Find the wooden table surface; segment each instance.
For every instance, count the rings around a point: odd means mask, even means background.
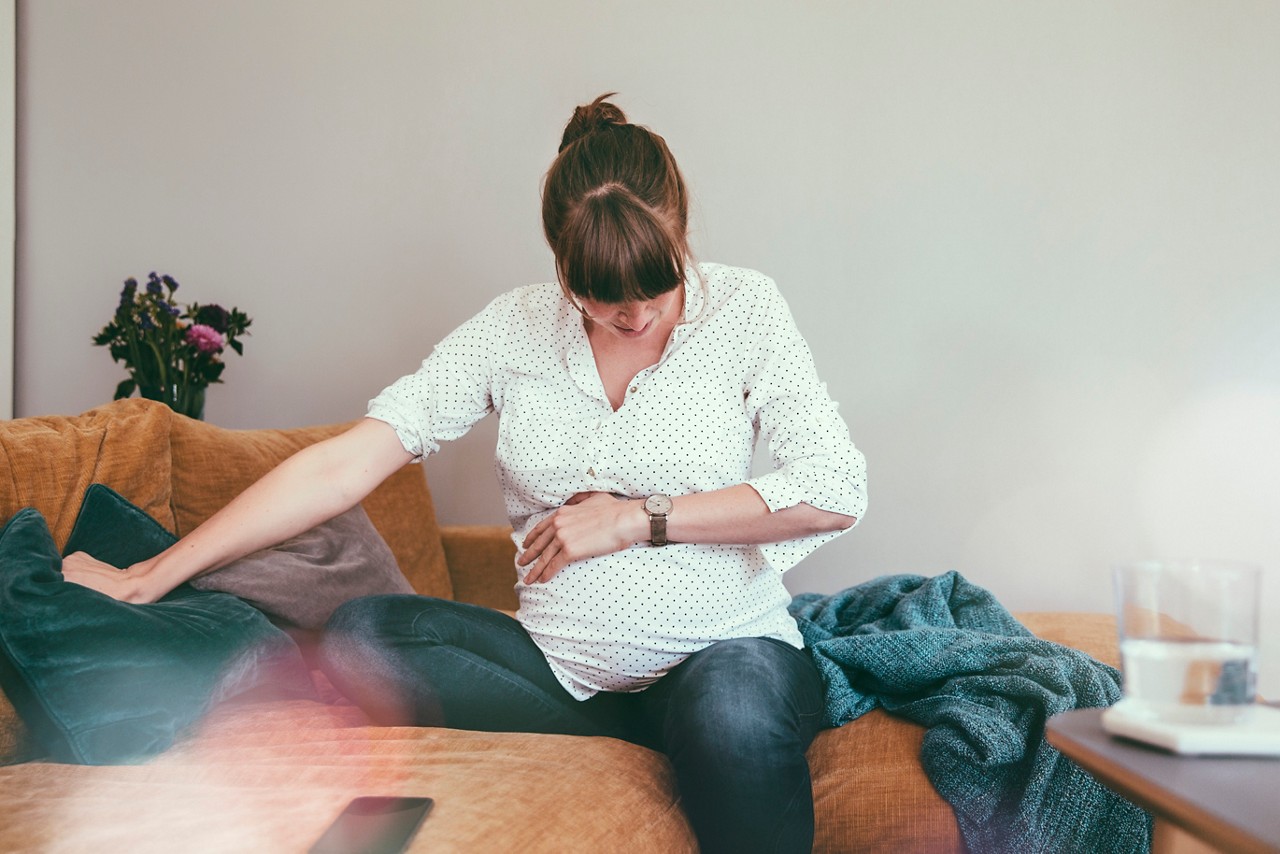
[[[1081,709],[1050,718],[1045,732],[1049,743],[1093,775],[1100,782],[1154,814],[1225,851],[1264,854],[1280,854],[1280,757],[1225,757],[1181,756],[1141,743],[1111,736],[1101,728],[1101,709]]]

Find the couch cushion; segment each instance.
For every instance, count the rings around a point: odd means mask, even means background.
[[[199,732],[145,766],[83,768],[46,764],[0,768],[0,803],[23,805],[0,820],[0,851],[95,851],[168,852],[180,843],[185,853],[237,851],[306,851],[350,799],[362,795],[429,796],[436,802],[409,850],[448,852],[520,851],[529,854],[593,854],[607,850],[634,854],[693,854],[698,850],[674,791],[670,766],[661,754],[612,738],[472,732],[429,727],[373,727],[356,707],[306,702],[264,704],[225,703],[202,724]]]
[[[0,423],[0,519],[7,519],[24,507],[33,507],[45,518],[58,548],[67,542],[83,496],[90,483],[104,483],[128,499],[167,529],[174,530],[174,518],[170,508],[169,409],[162,404],[142,399],[125,399],[71,417],[55,416],[25,418]]]
[[[269,470],[301,448],[344,431],[354,423],[284,429],[230,430],[175,414],[169,438],[172,450],[172,501],[177,533],[183,537]],[[431,498],[421,466],[409,465],[392,475],[361,503],[395,556],[401,570],[418,593],[452,599],[452,589]]]
[[[821,730],[807,753],[813,779],[816,830],[813,852],[891,851],[944,853],[965,851],[954,811],[930,784],[919,759],[925,728],[876,709],[838,728]]]
[[[24,762],[35,757],[35,751],[29,731],[8,696],[0,689],[0,766]]]
[[[229,595],[196,591],[185,585],[153,605],[130,605],[62,579],[60,558],[44,519],[29,507],[16,514],[0,533],[0,684],[43,749],[60,762],[99,764],[140,761],[161,751],[217,701],[263,685],[297,691],[309,686],[298,650],[291,640],[254,608]],[[173,542],[174,537],[142,513],[120,514],[117,502],[95,500],[105,493],[97,486],[90,491],[67,546],[123,566],[144,559]]]

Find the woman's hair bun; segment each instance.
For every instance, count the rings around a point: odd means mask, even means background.
[[[576,108],[564,131],[559,150],[563,151],[571,143],[581,138],[597,132],[609,126],[627,124],[626,116],[616,105],[606,100],[618,93],[610,92],[598,97],[590,103]]]

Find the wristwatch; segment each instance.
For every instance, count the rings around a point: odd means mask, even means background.
[[[667,518],[673,506],[671,498],[663,494],[653,494],[646,499],[643,506],[650,519],[650,541],[652,546],[664,546],[668,543],[666,531]]]

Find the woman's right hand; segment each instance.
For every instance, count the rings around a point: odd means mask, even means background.
[[[97,591],[118,600],[133,604],[147,604],[155,601],[157,597],[149,594],[140,583],[146,569],[144,562],[122,570],[82,552],[74,552],[63,559],[62,569],[65,580]]]

